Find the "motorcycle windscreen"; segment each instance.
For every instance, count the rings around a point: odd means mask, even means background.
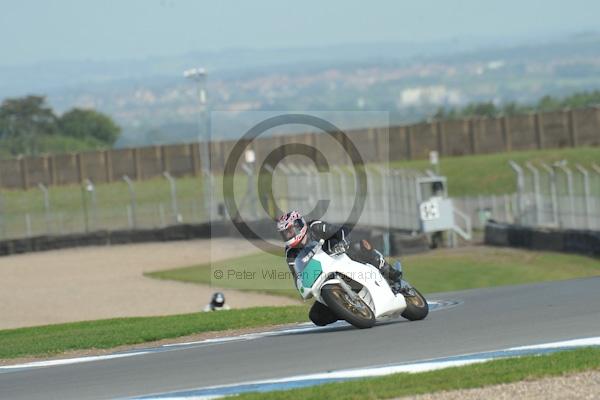
[[[317,279],[322,273],[322,268],[321,263],[313,258],[319,243],[314,241],[306,245],[299,253],[294,262],[294,267],[298,281],[300,282],[302,287],[307,288],[311,288]]]

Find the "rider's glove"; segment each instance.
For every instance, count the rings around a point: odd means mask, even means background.
[[[345,253],[349,247],[349,244],[347,240],[345,239],[341,239],[343,240],[339,240],[334,246],[333,249],[333,253],[337,254],[341,253]]]

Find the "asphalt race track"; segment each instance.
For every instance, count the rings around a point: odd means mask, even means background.
[[[571,339],[600,336],[600,277],[591,278],[531,285],[511,286],[431,295],[429,300],[458,301],[458,305],[430,313],[426,320],[417,322],[399,321],[361,330],[346,326],[259,337],[248,340],[218,341],[171,347],[162,351],[152,351],[134,356],[66,365],[0,371],[0,399],[109,398],[138,396],[211,386],[353,368],[421,360]]]

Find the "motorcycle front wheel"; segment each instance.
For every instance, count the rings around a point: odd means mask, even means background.
[[[401,315],[405,318],[411,321],[420,320],[424,319],[428,315],[429,309],[428,304],[426,300],[422,294],[415,288],[411,288],[410,291],[411,291],[410,295],[404,295],[406,301],[407,307]]]
[[[358,296],[351,296],[341,287],[337,285],[327,285],[321,289],[321,297],[328,307],[335,315],[360,329],[369,328],[375,325],[375,315],[369,306]]]

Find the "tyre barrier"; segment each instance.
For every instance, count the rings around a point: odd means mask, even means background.
[[[33,252],[78,247],[112,245],[136,243],[181,240],[186,240],[198,238],[210,238],[212,233],[221,236],[226,236],[218,224],[206,224],[184,224],[155,229],[120,230],[108,231],[99,231],[87,233],[62,235],[46,235],[27,238],[11,239],[0,241],[0,256]]]
[[[576,230],[568,229],[564,230],[545,228],[538,228],[507,224],[498,223],[494,221],[488,221],[485,227],[485,232],[484,243],[488,245],[523,248],[535,250],[539,250],[574,253],[591,256],[600,256],[600,231],[582,230]]]

